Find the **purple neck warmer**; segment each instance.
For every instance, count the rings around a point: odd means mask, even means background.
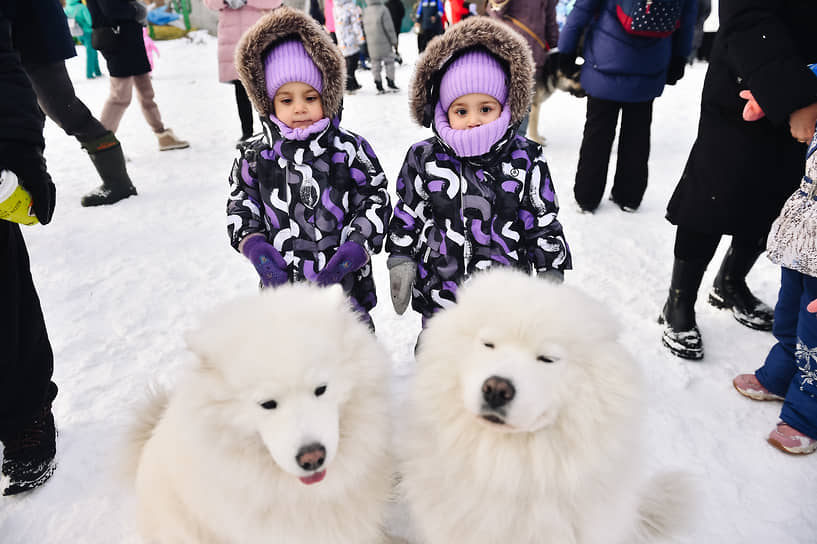
[[[505,133],[509,127],[511,115],[509,106],[504,106],[499,118],[487,124],[472,129],[458,130],[451,128],[448,120],[447,113],[438,102],[435,113],[435,127],[441,139],[452,148],[459,157],[472,157],[484,155]]]
[[[308,139],[313,135],[320,133],[328,127],[330,120],[328,117],[324,117],[311,125],[303,128],[291,128],[278,119],[274,114],[270,114],[270,118],[279,128],[284,139],[303,141]]]

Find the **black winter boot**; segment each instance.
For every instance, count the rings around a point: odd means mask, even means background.
[[[2,468],[3,477],[0,484],[2,494],[6,496],[18,494],[38,487],[47,481],[53,473],[56,467],[55,459],[56,449],[56,432],[53,417],[50,406],[46,406],[37,417],[22,429],[10,436],[3,436],[2,441],[4,445]]]
[[[662,335],[662,343],[675,355],[682,358],[696,360],[703,358],[703,350],[702,339],[695,320],[694,304],[696,300],[698,291],[707,263],[702,261],[685,261],[675,258],[668,298],[659,317],[658,322],[666,325]]]
[[[383,87],[382,83],[380,80],[376,80],[374,81],[378,94],[383,94],[385,91]]]
[[[80,204],[85,207],[112,204],[121,200],[137,194],[126,169],[124,155],[119,142],[111,131],[95,141],[83,143],[83,147],[87,150],[94,165],[102,180],[102,185],[93,191],[83,196]]]
[[[400,88],[396,86],[395,81],[390,78],[386,78],[388,88],[394,91],[398,91],[399,89]]]
[[[767,331],[772,330],[774,310],[756,298],[751,292],[745,283],[745,279],[763,249],[758,249],[732,246],[728,250],[725,256],[708,298],[710,304],[718,308],[731,310],[736,320],[743,325],[753,329]]]

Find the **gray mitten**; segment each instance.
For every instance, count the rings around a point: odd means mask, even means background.
[[[558,284],[562,284],[564,281],[564,271],[560,270],[552,269],[547,269],[549,270],[538,271],[537,274],[538,277],[552,282]]]
[[[387,265],[389,269],[390,279],[391,297],[394,309],[398,315],[402,315],[405,311],[411,298],[412,287],[416,274],[416,264],[413,259],[403,256],[390,256],[387,261]]]
[[[247,0],[224,0],[224,3],[228,8],[233,9],[239,9],[243,7],[247,4]]]

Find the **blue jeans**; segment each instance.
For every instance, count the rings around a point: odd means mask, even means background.
[[[781,286],[774,316],[773,334],[778,341],[771,349],[763,366],[754,373],[760,383],[770,391],[785,398],[781,414],[781,420],[812,438],[817,439],[817,316],[806,311],[806,305],[817,297],[817,278],[782,267]]]

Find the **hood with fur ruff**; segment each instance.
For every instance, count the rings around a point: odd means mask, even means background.
[[[331,119],[339,114],[344,91],[344,84],[346,77],[344,60],[339,50],[332,42],[329,36],[312,17],[305,13],[288,7],[282,6],[263,17],[244,34],[237,46],[235,57],[236,69],[249,97],[257,111],[265,117],[273,113],[273,100],[267,95],[264,65],[264,59],[271,46],[285,38],[298,38],[322,75],[323,85],[321,97],[324,114]]]
[[[442,35],[433,39],[418,60],[409,90],[410,110],[415,121],[424,126],[430,126],[439,93],[440,70],[459,52],[481,46],[503,61],[509,70],[510,75],[507,104],[511,111],[511,124],[518,124],[527,113],[531,103],[534,81],[533,77],[534,67],[531,50],[524,38],[504,24],[487,17],[471,17],[453,26]]]

